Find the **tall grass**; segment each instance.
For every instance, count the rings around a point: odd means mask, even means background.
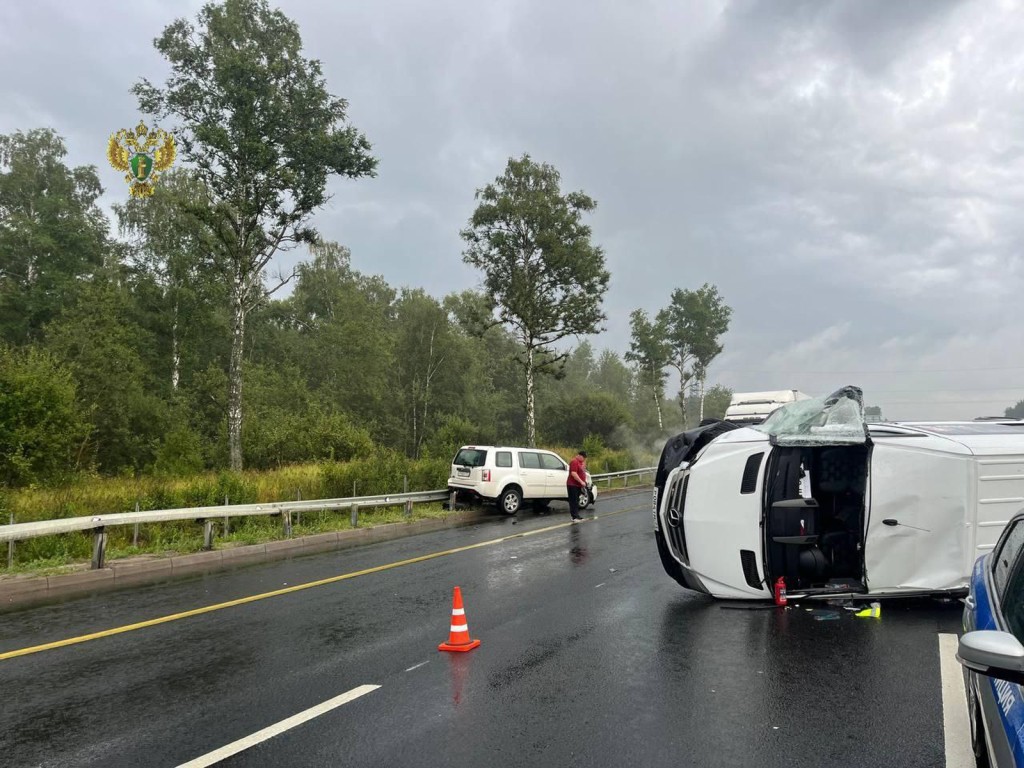
[[[86,477],[63,487],[11,490],[0,497],[0,524],[6,523],[11,512],[16,523],[134,511],[221,505],[319,499],[401,492],[407,483],[409,492],[445,488],[450,466],[449,459],[412,460],[391,450],[377,449],[370,454],[347,462],[324,462],[294,465],[268,471],[214,472],[183,478],[149,476],[134,478]],[[137,544],[133,525],[108,528],[108,556],[112,558],[140,554],[184,553],[198,551],[202,545],[202,527],[194,522],[140,525]],[[91,558],[92,538],[88,533],[33,538],[15,544],[15,570],[35,570],[40,567],[55,568]],[[220,538],[234,543],[252,543],[280,538],[281,521],[273,517],[231,518],[229,536]],[[626,451],[612,451],[599,446],[588,446],[588,467],[593,474],[630,469],[643,464],[644,457],[634,457]],[[301,522],[293,524],[293,536],[349,527],[348,513],[306,512]],[[370,514],[360,513],[361,526],[406,519],[401,509],[383,510]],[[433,505],[417,505],[413,518],[437,514],[441,509]],[[577,449],[552,445],[551,449],[569,461]],[[0,552],[0,572],[6,570],[6,558]]]

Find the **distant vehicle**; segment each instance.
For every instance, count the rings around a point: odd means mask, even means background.
[[[734,393],[724,418],[730,422],[743,425],[752,425],[761,423],[773,412],[784,405],[797,401],[810,399],[810,396],[796,390],[773,391]]]
[[[865,424],[861,390],[848,386],[826,398],[797,401],[781,408],[762,424],[751,428],[720,421],[679,435],[666,443],[656,475],[655,518],[657,548],[666,572],[685,587],[724,599],[768,599],[781,576],[790,595],[813,597],[848,595],[892,596],[966,592],[974,558],[989,549],[1024,498],[1024,421]]]
[[[973,750],[979,764],[1002,768],[1024,766],[1024,636],[1024,512],[1011,519],[991,553],[980,557],[974,567],[963,616],[964,634],[961,638],[957,658],[967,671],[967,694]]]
[[[462,446],[452,461],[448,483],[448,490],[457,494],[496,503],[499,509],[509,515],[517,514],[524,501],[530,501],[536,507],[544,508],[551,500],[567,500],[568,465],[555,453],[541,449],[497,446]],[[597,493],[590,473],[586,472],[586,487],[581,490],[579,505],[582,510],[596,501]]]

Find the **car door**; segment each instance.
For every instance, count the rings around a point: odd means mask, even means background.
[[[520,480],[523,490],[523,498],[534,499],[546,498],[546,478],[547,471],[542,467],[540,453],[533,451],[520,451],[518,456]]]
[[[990,557],[983,563],[987,571],[983,580],[973,579],[972,590],[966,601],[965,630],[986,629],[1009,631],[1024,643],[1024,520],[1017,520],[1007,528]],[[1024,733],[1024,691],[1020,685],[971,672],[968,696],[970,707],[977,705],[977,710],[969,713],[974,717],[980,714],[984,723],[991,766],[1024,766],[1024,742],[1019,734]]]
[[[567,498],[566,484],[568,477],[568,465],[557,455],[550,453],[540,453],[541,464],[545,471],[546,497],[554,499]]]

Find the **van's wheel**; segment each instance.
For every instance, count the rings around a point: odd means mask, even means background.
[[[591,499],[589,490],[585,486],[580,488],[579,500],[578,505],[581,510],[585,509],[591,504]]]
[[[518,488],[513,486],[508,488],[502,492],[498,499],[498,505],[501,510],[509,515],[515,515],[519,510],[522,503],[522,495]]]

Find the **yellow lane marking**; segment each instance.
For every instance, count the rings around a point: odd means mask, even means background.
[[[0,653],[0,661],[116,635],[266,599],[430,560],[500,543],[514,539],[540,534],[567,527],[573,524],[567,522],[429,554],[267,592],[207,606],[101,631],[53,642]],[[590,519],[599,519],[649,508],[649,504],[594,516]]]

